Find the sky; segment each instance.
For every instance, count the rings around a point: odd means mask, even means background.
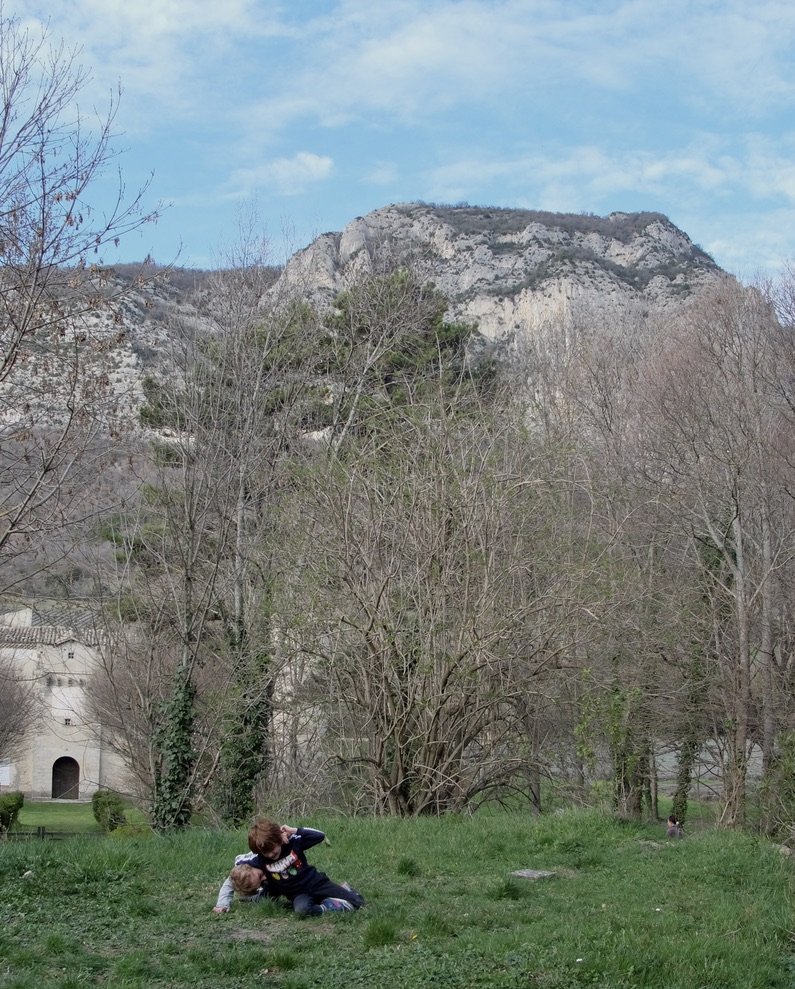
[[[92,75],[81,95],[81,110],[106,107],[110,93],[121,86],[115,144],[128,194],[150,180],[145,203],[162,207],[159,221],[127,236],[111,261],[143,259],[193,268],[218,267],[239,239],[241,226],[256,217],[277,264],[322,232],[342,230],[353,218],[394,202],[422,201],[599,214],[646,210],[664,213],[727,270],[745,280],[775,276],[795,255],[795,5],[786,0],[486,0],[2,0],[3,11],[27,24],[48,23],[51,40],[81,47],[80,61]],[[94,190],[100,205],[112,174]]]

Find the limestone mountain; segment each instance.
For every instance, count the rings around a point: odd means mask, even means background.
[[[530,332],[544,320],[579,310],[617,310],[634,307],[650,313],[675,308],[701,287],[726,276],[712,259],[671,222],[659,213],[614,213],[606,217],[514,209],[408,203],[387,206],[351,221],[342,232],[323,234],[289,260],[271,290],[283,298],[297,296],[323,309],[363,271],[410,262],[421,279],[430,281],[449,300],[448,319],[469,322],[487,339],[498,340]],[[83,312],[67,336],[85,340],[83,366],[105,394],[102,430],[109,439],[120,429],[140,429],[140,411],[147,403],[147,384],[167,376],[175,324],[212,328],[211,273],[181,269],[156,272],[138,264],[104,271],[96,296],[107,301],[94,312]],[[57,379],[50,362],[33,348],[26,361],[19,361],[14,378],[0,386],[0,434],[58,422]]]
[[[362,271],[393,262],[411,261],[421,278],[431,281],[450,300],[449,318],[473,323],[486,338],[499,339],[532,329],[537,323],[574,307],[602,310],[638,307],[647,313],[676,307],[697,289],[725,275],[712,259],[661,213],[613,213],[606,217],[515,209],[406,203],[387,206],[351,221],[342,232],[322,234],[287,262],[280,288],[287,286],[319,305],[327,304]]]
[[[321,235],[269,277],[271,300],[298,298],[320,310],[332,308],[339,292],[349,287],[359,274],[410,264],[420,281],[432,283],[448,301],[447,319],[473,325],[482,343],[510,341],[543,326],[546,321],[600,312],[669,313],[703,287],[726,276],[711,258],[663,215],[656,213],[614,213],[606,217],[513,209],[407,203],[388,206],[352,220],[343,231]],[[17,504],[21,472],[35,473],[37,463],[47,465],[57,506],[89,519],[113,501],[124,501],[142,479],[130,456],[146,457],[150,439],[166,437],[152,398],[173,373],[172,357],[178,333],[213,332],[213,273],[154,269],[146,264],[97,270],[92,304],[70,298],[68,273],[60,280],[64,294],[51,302],[60,314],[75,311],[74,318],[60,316],[55,334],[45,328],[29,340],[0,386],[0,507]],[[40,573],[37,591],[52,591],[54,560],[71,558],[71,538],[62,543],[53,519],[39,523],[46,539],[24,541],[16,557],[0,559],[10,577],[0,573],[0,586],[8,587]],[[68,486],[47,459],[65,421],[77,415],[70,437],[79,469],[70,469]],[[58,446],[64,458],[71,448]]]

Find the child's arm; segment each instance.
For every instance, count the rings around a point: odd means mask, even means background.
[[[293,833],[292,838],[298,843],[300,848],[307,849],[321,842],[325,839],[325,833],[317,829],[300,827],[296,829],[291,829]]]
[[[219,891],[216,905],[212,911],[216,913],[223,913],[229,911],[234,898],[234,889],[232,883],[231,877],[227,877]]]

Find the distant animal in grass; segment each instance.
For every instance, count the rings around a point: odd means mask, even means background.
[[[684,828],[682,823],[675,815],[671,814],[667,820],[667,826],[666,835],[670,838],[684,838]]]

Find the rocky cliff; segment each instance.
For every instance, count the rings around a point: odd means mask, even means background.
[[[388,206],[352,220],[341,233],[324,233],[287,263],[280,288],[288,287],[319,304],[326,304],[359,273],[394,262],[409,262],[450,299],[449,318],[473,322],[486,337],[494,339],[510,336],[575,307],[600,310],[636,307],[648,312],[676,306],[700,287],[724,275],[712,259],[661,213],[613,213],[606,217],[523,210],[407,203]]]
[[[290,259],[271,291],[325,306],[360,273],[409,262],[449,299],[448,318],[473,323],[487,339],[504,339],[531,330],[547,319],[575,313],[636,308],[648,313],[678,306],[702,286],[725,275],[709,257],[663,215],[655,213],[614,213],[606,217],[508,209],[438,206],[414,203],[388,206],[353,220],[342,232],[323,234]],[[135,265],[103,274],[95,296],[107,301],[66,327],[66,337],[83,340],[83,370],[106,395],[104,416],[112,433],[119,422],[138,429],[138,413],[145,400],[143,381],[167,375],[176,325],[211,328],[212,278],[208,272],[153,272]],[[34,348],[19,361],[13,376],[0,385],[0,433],[28,426],[58,423],[57,378],[51,364]]]
[[[504,341],[541,326],[547,319],[635,308],[650,314],[678,306],[702,286],[726,276],[688,237],[660,213],[615,214],[605,217],[545,213],[535,211],[403,204],[386,207],[352,221],[342,232],[324,234],[291,259],[269,290],[325,307],[362,272],[386,270],[397,264],[410,264],[449,299],[448,317],[473,323],[486,339]],[[150,270],[145,264],[90,275],[88,301],[70,296],[70,272],[55,281],[63,290],[52,305],[67,316],[27,338],[0,387],[0,507],[16,504],[32,473],[45,463],[55,507],[81,517],[86,524],[113,503],[129,500],[147,469],[135,459],[152,438],[167,439],[167,431],[140,414],[156,384],[174,374],[172,357],[182,333],[213,332],[213,273]],[[40,536],[0,558],[0,587],[24,586],[49,595],[60,580],[73,593],[91,586],[91,571],[70,563],[80,528],[68,526],[61,537],[46,513],[33,528]],[[69,441],[63,446],[57,429],[71,421]]]

